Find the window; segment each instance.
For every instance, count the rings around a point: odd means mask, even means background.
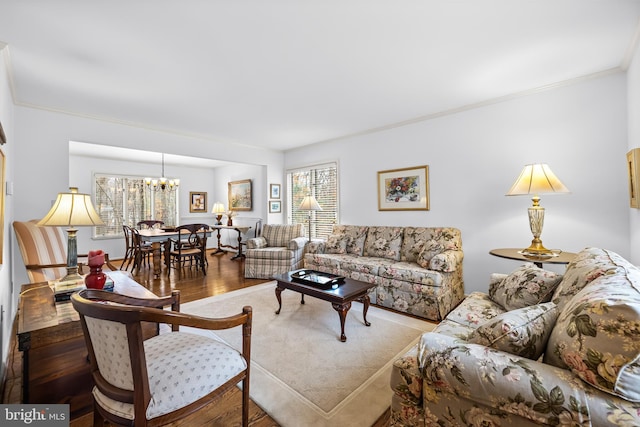
[[[135,227],[139,221],[149,219],[158,219],[164,221],[166,226],[177,226],[178,200],[178,191],[159,191],[155,192],[146,187],[143,177],[117,176],[113,175],[95,174],[94,178],[95,186],[94,190],[96,210],[106,225],[95,227],[94,237],[118,237],[123,235],[122,226],[123,224]]]
[[[288,220],[289,224],[301,223],[305,224],[305,229],[309,230],[310,225],[311,238],[325,238],[329,236],[334,224],[338,223],[338,175],[336,162],[287,171],[288,211]],[[309,223],[309,211],[297,209],[306,195],[314,195],[323,211],[311,211],[311,217]]]

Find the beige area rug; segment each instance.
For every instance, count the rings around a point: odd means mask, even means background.
[[[377,308],[372,306],[366,315],[371,327],[364,326],[361,303],[353,303],[348,313],[345,325],[346,342],[340,342],[340,323],[338,314],[328,302],[306,296],[304,305],[300,304],[300,294],[287,290],[282,293],[282,312],[276,316],[278,305],[275,293],[275,281],[185,304],[180,307],[182,312],[209,317],[219,317],[240,313],[245,304],[253,307],[251,398],[282,426],[371,426],[390,405],[392,393],[389,384],[392,362],[412,347],[423,332],[433,329],[434,324]],[[241,333],[239,327],[230,330],[214,332],[217,336],[237,349],[241,348]]]

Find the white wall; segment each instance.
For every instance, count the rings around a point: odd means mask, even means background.
[[[571,191],[570,195],[542,196],[541,205],[547,209],[542,239],[546,247],[575,252],[587,246],[605,247],[629,257],[629,227],[626,186],[625,154],[627,150],[625,74],[619,73],[566,86],[394,129],[301,148],[285,153],[285,169],[328,159],[327,155],[339,158],[341,224],[381,225],[452,226],[461,229],[465,255],[464,266],[466,292],[487,290],[490,272],[510,272],[518,266],[516,262],[491,256],[488,252],[493,248],[528,246],[532,237],[528,226],[527,209],[532,203],[527,197],[504,197],[525,164],[546,162]],[[423,165],[429,165],[431,211],[377,211],[377,171]],[[558,266],[549,269],[564,270]]]
[[[640,44],[639,44],[636,50],[631,64],[627,72],[627,94],[628,108],[627,112],[628,116],[628,150],[635,148],[640,148]],[[640,209],[636,209],[628,207],[630,214],[630,261],[636,265],[640,265]]]
[[[13,315],[15,313],[17,297],[11,284],[12,265],[11,261],[12,251],[12,229],[11,224],[13,220],[13,197],[6,194],[5,188],[0,188],[0,194],[5,194],[4,217],[4,222],[2,226],[3,253],[0,269],[0,354],[2,363],[0,369],[0,380],[4,378],[7,357],[9,353],[9,345],[12,333]],[[11,97],[6,65],[3,59],[7,49],[2,49],[0,43],[0,121],[7,139],[7,144],[0,147],[5,156],[5,178],[7,182],[13,182],[13,153],[16,142],[13,121],[14,109]]]
[[[69,141],[77,141],[188,156],[217,159],[259,166],[264,181],[274,182],[282,177],[283,154],[279,152],[195,138],[173,133],[155,131],[140,127],[129,126],[70,115],[23,107],[15,107],[15,128],[19,130],[14,145],[15,168],[14,183],[14,216],[17,221],[43,217],[48,211],[58,192],[66,191],[71,184],[78,187],[80,192],[91,193],[91,182],[90,175],[93,168],[89,164],[83,172],[70,166]],[[13,286],[15,290],[27,281],[24,266],[19,252],[13,250]],[[78,232],[78,251],[83,252],[96,246],[92,241],[89,248],[85,244],[85,229]],[[189,183],[184,185],[180,204],[186,203]],[[79,183],[74,182],[76,173],[84,173],[85,178]],[[266,191],[264,197],[258,204],[266,205]],[[198,184],[194,191],[206,190]],[[208,199],[209,209],[212,202]],[[204,179],[211,179],[208,174]]]

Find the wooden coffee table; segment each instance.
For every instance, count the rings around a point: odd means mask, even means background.
[[[301,304],[304,304],[304,296],[306,295],[326,301],[330,302],[339,315],[341,327],[341,333],[340,340],[344,343],[347,339],[344,332],[346,315],[350,308],[353,301],[358,301],[363,303],[363,319],[366,326],[372,325],[366,320],[366,316],[370,303],[370,299],[367,292],[376,285],[345,278],[343,283],[339,285],[337,289],[324,289],[320,287],[294,281],[291,276],[295,271],[282,274],[274,275],[273,279],[277,281],[277,285],[275,292],[279,305],[278,310],[274,313],[279,314],[282,307],[281,292],[286,289],[301,293]]]

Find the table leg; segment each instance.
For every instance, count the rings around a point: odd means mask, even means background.
[[[279,305],[279,307],[275,314],[279,314],[281,310],[282,302],[281,298],[281,294],[284,289],[277,286],[275,290],[276,297]]]
[[[347,303],[340,304],[336,303],[332,303],[333,308],[338,312],[340,318],[341,328],[341,332],[340,341],[345,343],[347,339],[344,331],[346,316],[351,306],[351,302],[345,302]]]
[[[244,258],[245,256],[242,252],[242,243],[241,245],[242,238],[241,231],[238,229],[236,229],[236,230],[238,234],[237,243],[238,241],[238,251],[236,255],[231,258],[232,260]]]
[[[217,229],[217,249],[211,253],[212,256],[215,255],[219,253],[225,253],[221,246],[221,230],[219,229]]]
[[[160,276],[161,270],[161,263],[162,265],[161,256],[161,242],[152,242],[153,256],[153,260],[154,278],[158,278]]]
[[[363,303],[363,319],[366,326],[370,326],[372,324],[366,320],[366,315],[368,311],[370,304],[370,298],[368,294],[367,294],[357,300],[362,303]]]

